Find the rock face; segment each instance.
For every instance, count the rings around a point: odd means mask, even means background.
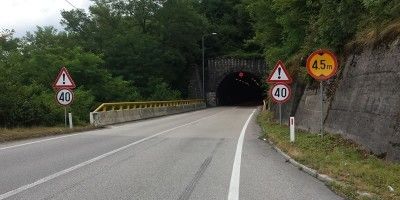
[[[324,102],[324,127],[327,132],[341,134],[350,139],[360,144],[365,148],[377,154],[392,160],[396,160],[400,161],[400,40],[396,40],[389,45],[366,49],[359,53],[353,54],[348,57],[341,66],[344,66],[338,80],[338,84],[332,97],[328,101]],[[319,91],[306,89],[303,94],[296,110],[294,110],[296,118],[296,124],[299,128],[308,130],[315,132],[319,132],[320,108]]]
[[[385,155],[391,159],[400,160],[400,59],[400,41],[397,40],[391,44],[374,49],[367,49],[360,53],[351,55],[346,61],[344,70],[332,102],[325,122],[327,130],[333,132],[343,134],[371,150],[376,154]]]

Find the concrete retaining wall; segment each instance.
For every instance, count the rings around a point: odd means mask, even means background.
[[[343,60],[341,72],[335,81],[334,79],[325,83],[326,89],[324,93],[324,130],[330,133],[340,134],[347,138],[352,140],[361,145],[367,150],[387,159],[400,161],[400,46],[400,38],[391,43],[374,48],[366,48],[361,51],[349,55]],[[314,89],[307,87],[303,92],[297,107],[291,106],[291,102],[286,103],[282,110],[283,111],[284,123],[288,118],[290,113],[296,115],[296,127],[318,133],[320,129],[320,100],[318,87],[313,86]],[[271,110],[277,113],[277,106],[273,105]],[[275,116],[277,120],[277,114]]]
[[[100,112],[96,112],[90,113],[90,121],[92,125],[97,126],[101,126],[120,123],[138,120],[151,118],[169,115],[180,113],[188,112],[202,109],[206,108],[205,103],[199,103],[195,104],[191,104],[167,107],[162,107],[142,108],[126,110],[117,110]]]
[[[368,149],[381,156],[400,161],[400,57],[400,39],[398,39],[387,45],[382,45],[376,48],[371,48],[365,49],[361,52],[351,55],[345,62],[345,67],[329,110],[327,116],[325,123],[327,131],[341,134],[361,144]]]

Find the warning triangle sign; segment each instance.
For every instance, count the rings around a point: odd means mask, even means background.
[[[272,72],[269,76],[267,80],[268,83],[288,83],[288,84],[292,83],[292,79],[285,66],[282,61],[279,60],[275,66]]]
[[[65,67],[62,67],[58,75],[53,84],[53,88],[58,89],[65,88],[72,89],[76,87],[76,86],[73,80]]]

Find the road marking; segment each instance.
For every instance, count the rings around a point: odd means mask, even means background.
[[[0,200],[2,200],[15,195],[19,193],[34,187],[63,175],[75,170],[83,167],[90,164],[107,157],[116,153],[143,142],[158,136],[179,128],[187,126],[208,118],[216,115],[225,111],[221,111],[216,113],[199,119],[186,124],[181,125],[155,134],[134,142],[119,148],[106,153],[86,161],[71,167],[50,175],[38,180],[34,182],[20,187],[0,195]]]
[[[19,144],[5,147],[1,148],[0,149],[0,150],[4,150],[14,148],[28,145],[32,144],[39,143],[52,140],[64,138],[69,137],[80,134],[78,133],[74,133],[76,134],[70,134],[62,136],[55,137],[47,139],[40,140],[26,143]]]
[[[228,200],[238,200],[239,198],[239,194],[240,174],[241,159],[243,144],[244,140],[244,136],[248,125],[252,117],[256,110],[255,108],[248,118],[243,127],[240,134],[237,145],[234,162],[232,170],[232,173],[230,183],[228,198]]]

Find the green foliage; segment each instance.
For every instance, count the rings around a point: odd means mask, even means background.
[[[254,33],[252,21],[249,13],[246,7],[242,0],[206,0],[204,1],[199,1],[198,5],[196,5],[198,12],[208,19],[209,26],[204,28],[202,32],[204,34],[215,32],[219,34],[218,35],[206,37],[205,44],[206,44],[208,55],[212,57],[230,54],[237,54],[238,51],[242,50],[248,53],[261,53],[259,44],[251,42]]]
[[[375,26],[380,27],[384,26],[388,22],[392,21],[394,19],[398,19],[400,16],[400,2],[397,0],[361,0],[362,5],[365,9],[366,11],[364,15],[363,16],[363,20],[360,24],[364,26],[367,27]]]
[[[0,95],[0,126],[39,125],[49,125],[62,123],[62,109],[54,101],[54,92],[50,85],[61,66],[66,66],[72,75],[77,85],[76,98],[71,108],[79,123],[87,121],[87,112],[102,102],[148,100],[167,100],[187,97],[187,86],[192,73],[190,69],[201,64],[202,37],[204,39],[206,50],[206,57],[266,58],[270,67],[279,59],[286,60],[292,73],[296,73],[297,77],[306,77],[302,62],[309,53],[318,48],[328,48],[340,53],[347,42],[353,39],[356,34],[372,28],[378,30],[400,17],[400,1],[380,0],[361,0],[349,1],[323,0],[319,1],[311,0],[212,0],[198,1],[176,0],[94,0],[88,14],[83,10],[62,11],[61,23],[66,31],[59,32],[51,27],[38,27],[36,31],[21,38],[13,38],[13,30],[0,30],[0,84],[2,88]],[[390,29],[398,29],[396,25]],[[218,35],[209,35],[213,32]]]
[[[176,100],[180,99],[181,95],[181,94],[178,90],[174,90],[169,87],[167,83],[163,82],[162,79],[156,78],[151,78],[148,83],[147,89],[149,94],[149,97],[146,99],[151,101],[170,100]]]
[[[80,88],[78,88],[78,89],[74,91],[74,97],[75,99],[73,103],[70,107],[70,112],[73,113],[73,117],[75,125],[76,124],[83,124],[87,121],[88,113],[92,111],[94,108],[93,102],[94,102],[96,97],[89,91],[84,90]],[[57,106],[57,109],[60,110],[60,106]]]
[[[348,1],[324,0],[318,1],[308,0],[290,1],[286,0],[282,1],[274,0],[246,0],[245,3],[252,19],[255,33],[253,41],[261,45],[264,49],[265,56],[269,62],[270,66],[279,59],[290,61],[299,56],[306,58],[309,53],[320,48],[327,48],[341,54],[346,44],[353,39],[356,34],[368,28],[374,27],[377,28],[387,26],[389,22],[400,18],[400,2],[387,0],[362,0]],[[304,67],[302,63],[298,63],[288,67]],[[294,68],[292,71],[301,71]]]
[[[93,109],[97,102],[140,99],[140,96],[136,88],[131,86],[130,82],[122,80],[121,77],[115,77],[102,67],[104,62],[101,56],[88,52],[83,51],[83,49],[70,43],[68,37],[65,33],[57,33],[55,29],[48,27],[43,28],[39,27],[36,32],[28,35],[16,44],[14,48],[4,48],[10,46],[5,42],[14,43],[16,41],[10,38],[1,45],[0,60],[0,68],[3,73],[0,76],[0,84],[3,90],[0,96],[0,124],[4,126],[25,126],[54,125],[63,123],[64,119],[63,110],[56,102],[54,97],[55,93],[51,87],[53,81],[61,66],[66,66],[69,70],[79,88],[75,90],[75,98],[71,110],[74,114],[74,119],[79,123],[83,123],[88,121],[88,113]]]
[[[66,26],[67,31],[83,49],[102,54],[107,68],[111,72],[134,84],[141,93],[146,91],[148,77],[162,78],[168,84],[182,91],[186,89],[189,77],[188,72],[190,65],[200,62],[200,47],[199,42],[207,24],[206,19],[196,12],[193,2],[177,0],[162,1],[134,0],[102,1],[98,0],[90,9],[90,16],[79,10],[65,11],[61,12],[63,17],[62,23]]]

